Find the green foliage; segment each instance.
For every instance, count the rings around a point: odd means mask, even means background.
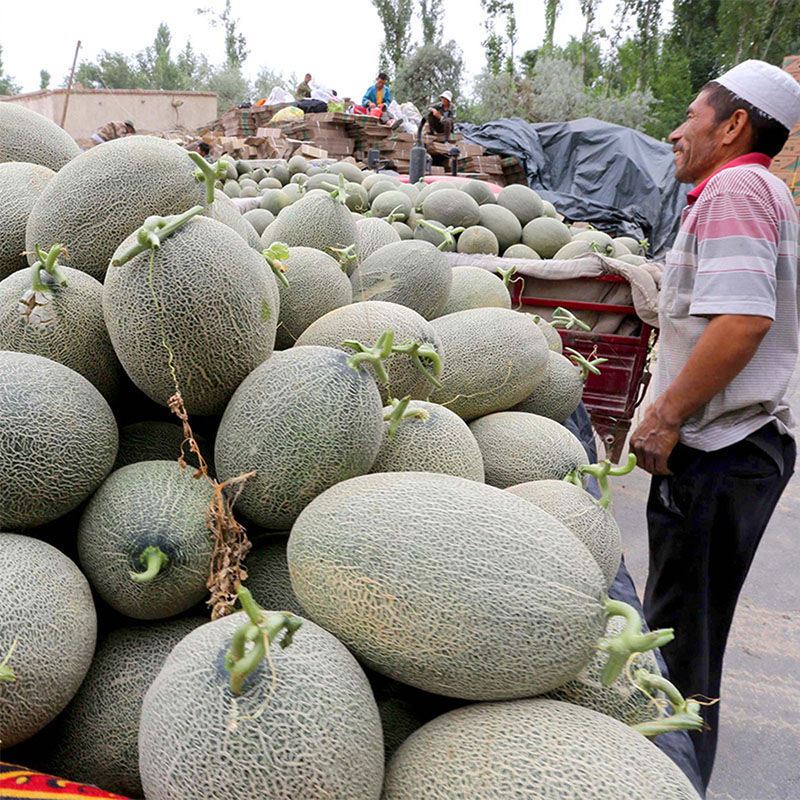
[[[543,49],[552,50],[554,45],[554,32],[558,14],[561,4],[561,0],[545,0],[545,33]]]
[[[515,61],[514,50],[517,40],[517,27],[513,0],[480,0],[481,7],[485,15],[484,26],[487,36],[482,43],[486,51],[487,66],[488,72],[497,75],[503,68],[512,75],[515,71]],[[505,21],[504,30],[505,37],[497,31],[497,24],[503,17]]]
[[[146,79],[139,74],[135,62],[120,52],[110,52],[102,50],[96,62],[81,61],[75,73],[75,81],[88,88],[126,89],[145,88],[142,82]]]
[[[432,44],[437,46],[441,44],[443,34],[442,30],[443,0],[419,0],[423,44],[430,45]]]
[[[51,78],[51,74],[47,70],[43,69],[40,72],[40,90],[46,90],[49,86]]]
[[[217,13],[212,8],[197,9],[197,14],[209,16],[211,27],[221,27],[224,32],[226,59],[226,66],[231,67],[241,67],[249,53],[246,46],[246,38],[239,30],[239,20],[232,17],[230,0],[226,0],[223,10]]]
[[[384,38],[381,48],[380,69],[396,73],[411,47],[411,21],[413,10],[413,0],[371,0],[374,6],[384,30]]]
[[[800,43],[800,4],[795,0],[754,0],[744,3],[740,1],[720,0],[717,18],[719,33],[716,47],[719,57],[719,66],[724,69],[748,58],[760,59],[779,64],[784,56],[790,53],[790,49]]]
[[[222,113],[230,107],[238,105],[251,99],[252,89],[242,73],[241,66],[227,63],[213,70],[208,80],[207,87],[208,91],[216,92],[218,114]]]
[[[256,77],[253,86],[253,98],[266,98],[275,87],[289,87],[293,90],[297,84],[297,80],[287,79],[279,72],[271,70],[267,67],[262,67]]]
[[[456,104],[460,96],[463,67],[463,61],[460,50],[454,40],[442,45],[424,44],[415,48],[409,56],[404,59],[397,73],[394,84],[394,90],[398,99],[413,102],[424,116],[432,99],[436,98],[441,91],[448,89],[453,93],[453,99]]]
[[[6,74],[4,70],[2,59],[2,46],[0,46],[0,94],[10,95],[19,94],[21,87],[15,83],[13,76]]]

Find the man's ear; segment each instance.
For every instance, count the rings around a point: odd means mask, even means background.
[[[722,143],[729,145],[741,140],[741,137],[747,137],[751,136],[749,114],[743,109],[737,109],[728,120],[725,125]]]

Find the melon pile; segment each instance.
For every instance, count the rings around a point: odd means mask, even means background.
[[[524,785],[537,797],[697,798],[688,780],[634,725],[655,736],[669,713],[665,696],[695,728],[700,718],[641,654],[672,639],[672,631],[643,632],[636,611],[606,596],[620,561],[619,532],[609,511],[581,487],[586,473],[605,481],[609,465],[588,466],[582,444],[559,422],[575,408],[581,368],[560,355],[560,336],[548,323],[512,310],[503,280],[486,272],[451,268],[441,249],[510,253],[573,236],[531,189],[511,186],[495,198],[483,185],[417,187],[343,163],[317,167],[299,156],[265,170],[234,161],[199,166],[174,143],[141,135],[57,159],[29,148],[25,157],[56,172],[23,165],[8,175],[37,175],[37,191],[0,200],[0,220],[14,220],[14,247],[25,247],[30,267],[10,257],[0,287],[0,478],[0,738],[6,759],[144,800],[458,798],[505,800]],[[259,197],[260,207],[240,215],[235,197]],[[20,151],[1,141],[0,157]]]

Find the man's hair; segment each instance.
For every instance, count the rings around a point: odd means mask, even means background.
[[[204,155],[208,155],[210,151],[210,146],[207,142],[201,141],[198,146],[198,150]]]
[[[783,125],[775,119],[715,81],[710,81],[701,90],[709,92],[706,101],[715,110],[715,123],[720,123],[729,118],[738,110],[744,110],[747,114],[752,130],[752,152],[761,153],[771,158],[775,157],[781,150],[789,137],[790,131]]]
[[[387,73],[383,72],[380,72],[377,77],[377,79],[380,79],[385,81],[388,82],[389,78]]]
[[[306,73],[304,77],[306,78],[304,79],[310,79],[312,77],[310,73]]]

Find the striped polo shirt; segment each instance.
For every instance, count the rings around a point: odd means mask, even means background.
[[[683,211],[680,230],[666,260],[659,300],[660,333],[656,377],[656,395],[660,395],[676,379],[712,316],[723,314],[761,315],[774,321],[750,362],[729,384],[682,424],[680,438],[682,444],[708,452],[734,444],[774,419],[782,433],[794,425],[788,401],[790,383],[798,357],[798,213],[787,186],[767,170],[771,159],[761,154],[749,154],[731,161],[689,193],[689,204]]]

